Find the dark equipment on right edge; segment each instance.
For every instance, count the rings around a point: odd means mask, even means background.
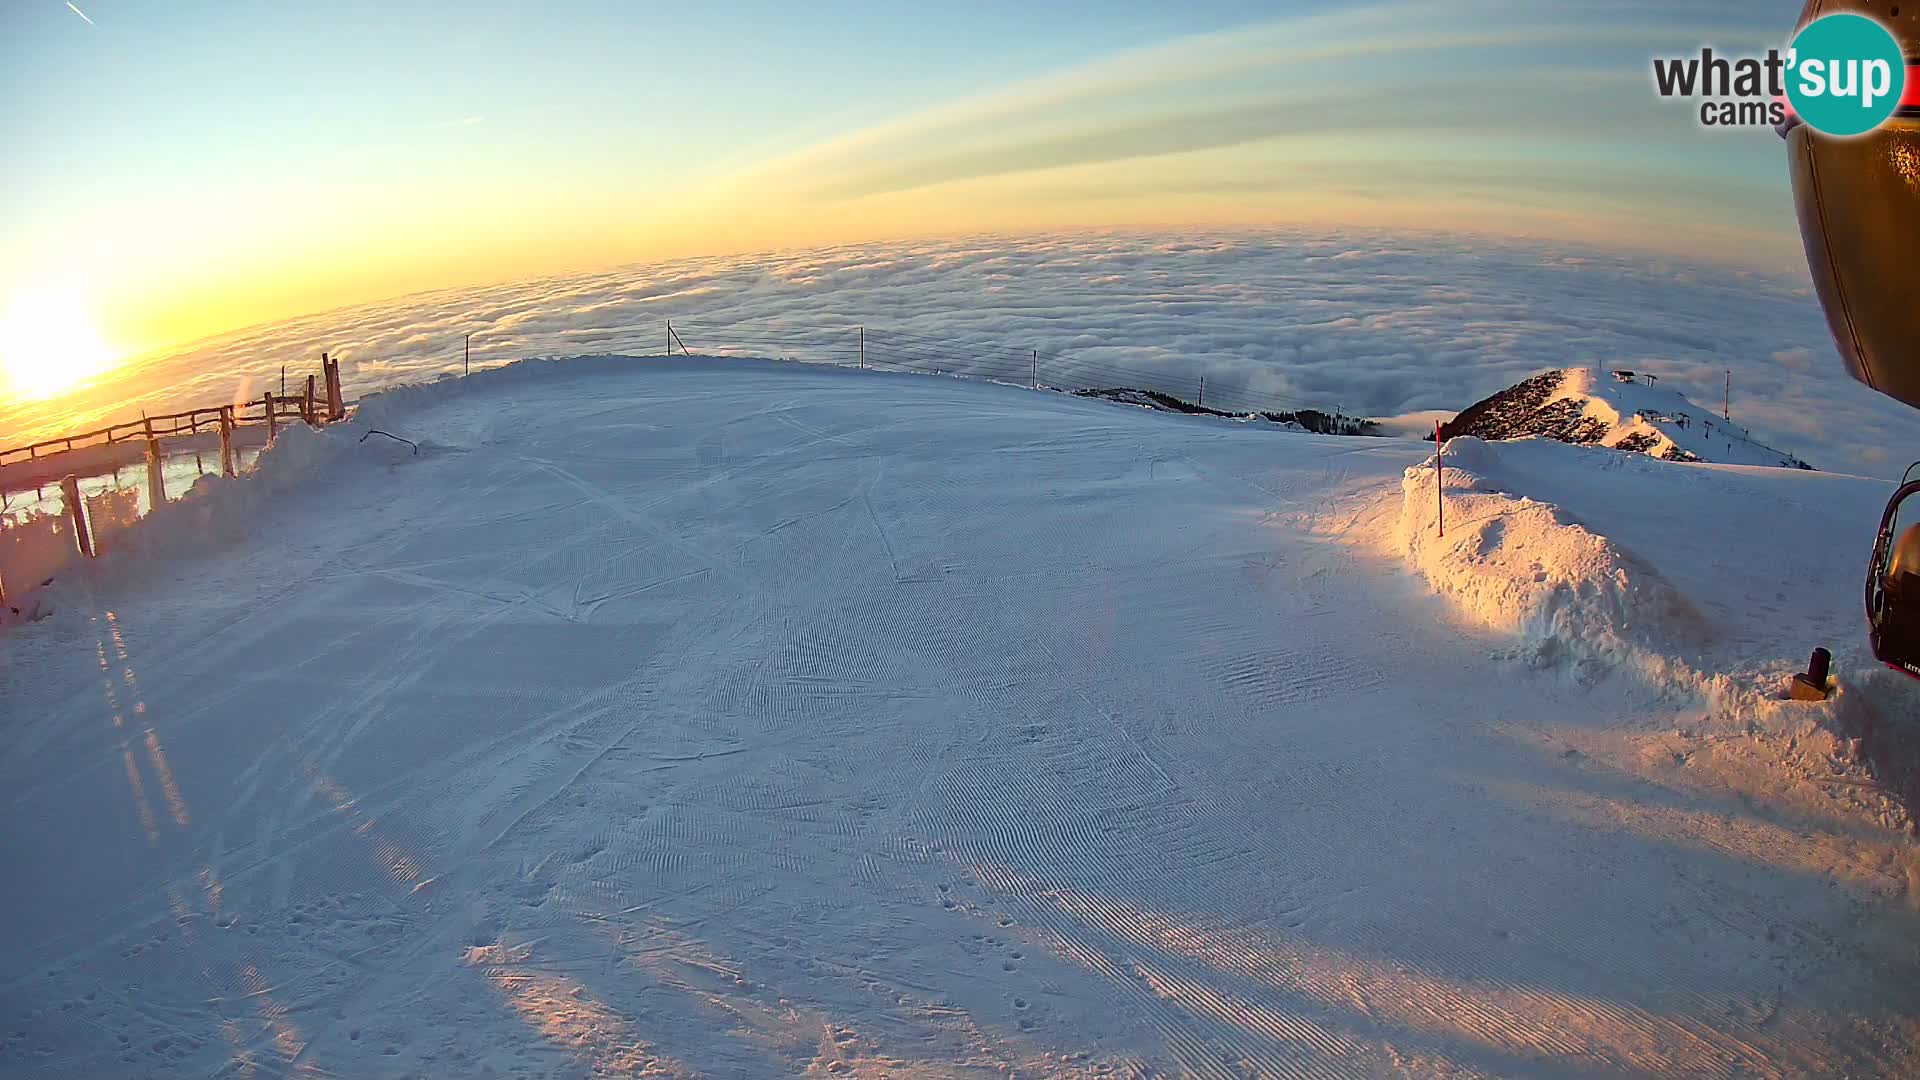
[[[1865,601],[1870,630],[1870,645],[1876,658],[1903,672],[1920,679],[1920,524],[1910,525],[1896,536],[1900,506],[1905,499],[1920,492],[1920,481],[1908,480],[1915,467],[1910,465],[1902,483],[1887,504],[1876,538],[1866,583]]]
[[[1859,381],[1906,404],[1920,406],[1920,256],[1920,113],[1910,85],[1898,112],[1882,127],[1856,138],[1830,138],[1792,120],[1785,130],[1796,209],[1813,280],[1846,369]],[[1920,679],[1920,525],[1895,538],[1900,503],[1920,490],[1920,482],[1903,482],[1885,508],[1866,580],[1866,604],[1873,655],[1890,666]],[[1799,25],[1836,12],[1852,12],[1879,20],[1900,41],[1907,57],[1909,83],[1920,77],[1920,1],[1901,16],[1899,7],[1862,0],[1808,0]]]

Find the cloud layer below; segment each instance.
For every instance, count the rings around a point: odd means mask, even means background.
[[[847,327],[866,325],[869,351],[923,349],[949,367],[999,363],[1032,349],[1086,369],[1148,370],[1171,388],[1206,376],[1210,393],[1388,417],[1454,410],[1545,367],[1592,365],[1650,371],[1704,405],[1720,406],[1726,371],[1732,370],[1734,416],[1763,439],[1824,469],[1892,477],[1920,447],[1920,415],[1846,379],[1804,280],[1554,245],[1431,234],[1292,230],[1195,234],[1106,233],[879,244],[752,256],[685,260],[594,273],[419,295],[257,327],[146,362],[84,399],[0,409],[0,443],[12,445],[51,427],[178,406],[251,398],[277,386],[281,364],[302,377],[325,348],[344,358],[348,389],[355,394],[459,372],[465,335],[472,332],[475,367],[535,355],[663,351],[669,318],[692,349],[853,360],[859,340]]]

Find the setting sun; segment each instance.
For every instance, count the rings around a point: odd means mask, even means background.
[[[0,321],[0,396],[20,400],[38,400],[62,394],[109,369],[115,361],[113,351],[95,325],[79,295],[72,290],[48,288],[27,291],[16,296]]]

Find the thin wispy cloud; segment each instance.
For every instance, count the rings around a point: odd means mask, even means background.
[[[97,25],[90,17],[73,3],[72,0],[66,0],[65,6],[91,26]]]
[[[1128,191],[1151,220],[1177,220],[1240,189],[1242,220],[1352,221],[1380,224],[1357,201],[1419,211],[1441,226],[1480,227],[1506,209],[1528,216],[1515,229],[1589,239],[1611,235],[1675,252],[1706,248],[1771,266],[1798,258],[1776,145],[1761,139],[1708,138],[1691,115],[1668,107],[1649,90],[1646,57],[1708,41],[1729,49],[1769,39],[1763,15],[1715,23],[1711,9],[1623,3],[1572,8],[1503,0],[1412,1],[1298,15],[1134,48],[882,122],[749,167],[707,189],[712,203],[810,204],[858,213],[898,209],[905,218],[938,199],[941,214],[1023,212],[1041,220],[1066,208],[1044,196],[1049,185]],[[1142,162],[1163,173],[1164,182],[1143,184]],[[1441,184],[1429,166],[1442,166],[1455,180]]]

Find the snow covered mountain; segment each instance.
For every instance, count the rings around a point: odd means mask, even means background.
[[[1674,461],[1695,461],[1811,469],[1805,461],[1756,441],[1749,431],[1674,391],[1658,389],[1656,377],[1622,370],[1602,376],[1587,368],[1570,368],[1538,374],[1470,406],[1442,428],[1442,438],[1472,436],[1491,441],[1538,436],[1569,443],[1597,445]]]

